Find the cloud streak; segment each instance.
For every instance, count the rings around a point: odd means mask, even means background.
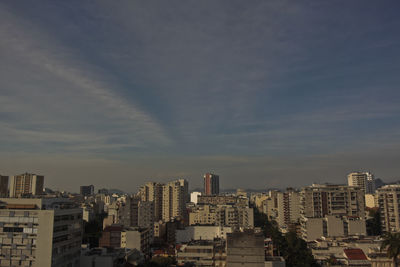
[[[157,177],[180,175],[194,176],[210,168],[229,176],[233,184],[239,184],[246,171],[252,174],[254,184],[266,174],[276,177],[287,169],[292,175],[281,174],[288,182],[296,169],[303,178],[315,173],[310,158],[323,166],[317,170],[325,171],[333,166],[324,164],[327,156],[360,151],[352,155],[354,162],[372,163],[362,155],[399,147],[399,66],[395,63],[400,61],[398,29],[400,25],[397,1],[384,6],[370,1],[341,1],[337,3],[273,1],[200,1],[122,1],[115,3],[108,1],[71,1],[43,1],[39,4],[11,2],[0,3],[0,128],[0,145],[3,151],[11,155],[28,154],[45,159],[50,154],[97,162],[110,161],[109,168],[123,176],[136,170],[139,174],[133,184],[143,181],[147,172]],[[350,169],[350,159],[340,169]],[[128,168],[131,163],[136,169]]]

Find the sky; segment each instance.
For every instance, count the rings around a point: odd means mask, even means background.
[[[382,2],[365,0],[309,1],[262,0],[246,1],[227,0],[183,1],[123,0],[119,1],[57,0],[36,1],[0,1],[0,175],[13,175],[28,172],[45,175],[45,186],[55,189],[77,192],[80,185],[94,184],[96,188],[118,188],[132,193],[146,181],[167,181],[177,178],[186,178],[191,188],[202,187],[204,172],[219,173],[221,188],[245,188],[262,189],[306,186],[314,182],[346,183],[346,174],[354,170],[369,171],[385,181],[399,180],[400,140],[400,2],[396,0]]]

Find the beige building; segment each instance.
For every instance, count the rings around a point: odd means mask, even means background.
[[[275,200],[271,203],[276,205],[272,208],[273,212],[271,218],[275,219],[280,227],[285,229],[289,227],[292,223],[298,223],[300,218],[300,193],[290,188],[289,188],[284,192],[274,192],[274,196]]]
[[[80,258],[80,251],[82,239],[82,210],[73,203],[64,199],[59,199],[1,198],[0,203],[2,207],[0,210],[0,242],[1,246],[0,261],[0,266],[22,266],[45,267],[75,267],[79,266]]]
[[[361,217],[365,217],[365,206],[364,191],[359,187],[340,185],[336,185],[326,184],[322,185],[318,184],[314,184],[311,186],[305,187],[301,192],[301,211],[302,216],[312,218],[321,218],[327,215],[354,216]]]
[[[196,266],[209,267],[226,267],[226,256],[225,247],[223,242],[216,242],[201,240],[197,240],[184,245],[180,246],[177,252],[177,261],[180,266],[186,263],[191,263]]]
[[[228,226],[237,229],[241,228],[248,229],[254,228],[254,215],[253,208],[246,207],[233,205],[220,205],[216,206],[212,205],[199,205],[193,210],[189,214],[189,225],[207,225]]]
[[[378,203],[381,216],[382,230],[385,232],[400,232],[400,185],[396,185],[387,185],[382,187],[377,190]]]
[[[140,251],[145,254],[148,254],[150,251],[150,245],[152,242],[153,238],[152,233],[152,229],[148,228],[135,228],[129,227],[131,228],[124,228],[121,232],[121,248],[136,249]]]
[[[184,179],[179,179],[165,184],[150,182],[141,187],[138,194],[141,201],[149,202],[153,202],[153,222],[161,220],[168,221],[172,219],[177,217],[184,218],[186,209],[186,203],[190,201],[190,197],[188,191],[188,182]]]
[[[307,241],[313,241],[319,239],[323,237],[327,238],[328,237],[333,238],[337,237],[358,236],[366,236],[366,226],[364,218],[356,217],[349,217],[341,216],[327,215],[323,218],[308,218],[304,217],[300,219],[301,225],[301,234],[303,239]]]
[[[353,172],[349,174],[348,173],[347,179],[348,177],[348,185],[351,186],[357,186],[362,188],[366,194],[373,194],[375,191],[375,183],[374,176],[372,173],[368,172]]]
[[[265,201],[266,200],[270,198],[267,194],[258,194],[254,196],[253,201],[254,205],[257,209],[258,211],[262,213],[263,211],[263,205]]]
[[[149,182],[147,183],[139,189],[139,195],[142,201],[150,201],[154,203],[154,210],[153,212],[154,216],[154,220],[161,220],[162,218],[163,196],[163,184],[154,182]]]
[[[301,218],[300,218],[302,237],[308,241],[323,237],[357,236],[366,235],[365,214],[365,205],[364,190],[359,187],[339,185],[322,185],[314,184],[311,186],[303,188],[300,195],[301,207]]]
[[[189,225],[216,225],[217,223],[217,209],[215,206],[207,205],[200,205],[202,206],[197,206],[195,210],[191,211],[189,214]]]
[[[34,174],[24,173],[24,174],[13,176],[10,177],[9,189],[9,193],[11,198],[15,197],[19,197],[31,195],[39,195],[43,194],[44,184],[44,176],[42,176]]]
[[[192,240],[209,240],[211,241],[215,239],[222,239],[226,240],[226,234],[232,232],[232,228],[230,227],[218,226],[188,226],[184,228],[186,229],[177,229],[176,232],[176,242],[179,243],[186,243],[191,241]]]
[[[365,203],[366,207],[371,208],[375,208],[379,206],[378,203],[377,194],[365,194]]]
[[[187,181],[183,179],[178,179],[180,180],[173,181],[163,185],[162,216],[163,221],[169,221],[175,218],[184,218],[186,209],[186,205],[188,198],[188,185]]]
[[[197,199],[197,204],[202,205],[235,205],[248,206],[248,198],[235,196],[236,195],[223,195],[209,196],[200,195]]]

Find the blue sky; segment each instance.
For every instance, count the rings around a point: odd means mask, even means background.
[[[188,178],[191,187],[201,186],[203,172],[211,171],[220,174],[222,187],[266,188],[306,185],[313,182],[331,182],[344,183],[346,173],[355,170],[370,170],[386,181],[399,179],[400,139],[400,33],[400,3],[396,1],[250,1],[48,1],[2,1],[0,5],[0,174],[13,175],[24,171],[40,173],[46,176],[46,185],[55,188],[77,191],[80,184],[92,183],[99,187],[114,187],[132,191],[149,179],[164,181],[176,177]]]

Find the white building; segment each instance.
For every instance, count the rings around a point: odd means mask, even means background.
[[[373,194],[375,191],[375,183],[374,176],[372,173],[368,172],[353,172],[349,174],[348,173],[347,179],[348,177],[348,185],[351,186],[358,186],[362,188],[366,194]]]
[[[197,204],[197,200],[198,196],[201,196],[201,192],[192,192],[190,195],[190,202],[195,203],[193,204]]]

